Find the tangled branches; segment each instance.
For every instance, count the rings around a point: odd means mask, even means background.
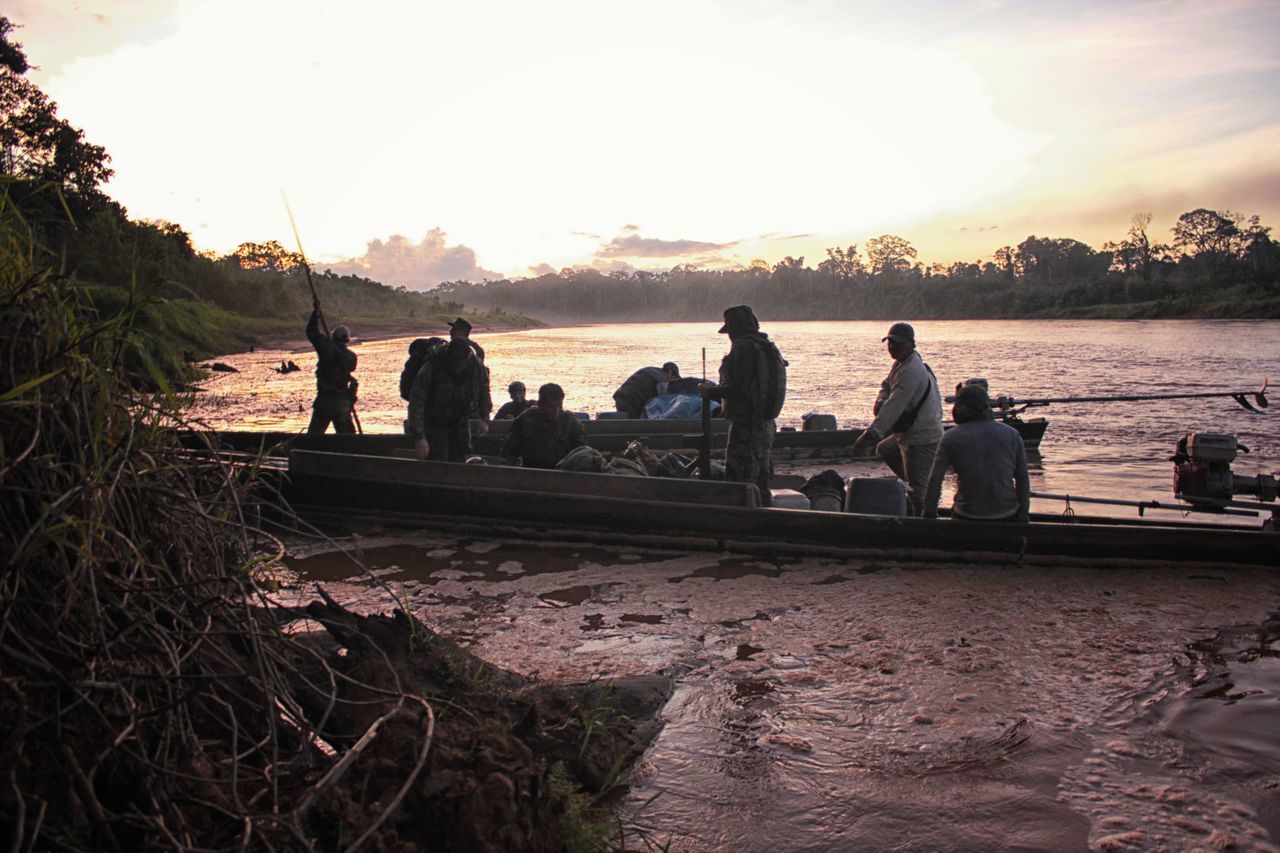
[[[326,730],[341,693],[340,679],[315,650],[285,633],[258,583],[263,539],[246,521],[252,506],[253,471],[185,457],[172,435],[183,407],[151,360],[132,323],[137,305],[112,316],[98,316],[82,288],[48,270],[20,217],[0,198],[0,577],[0,739],[0,835],[15,849],[254,848],[336,846],[352,841],[347,831],[319,839],[307,815],[341,767],[333,744],[360,734]],[[430,708],[385,689],[366,704],[371,716],[409,712],[429,732]],[[431,737],[419,740],[424,758]]]

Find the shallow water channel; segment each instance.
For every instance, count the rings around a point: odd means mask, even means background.
[[[295,547],[289,563],[301,576],[293,595],[308,597],[316,581],[358,611],[386,611],[397,597],[431,626],[500,666],[541,678],[567,682],[664,672],[678,684],[663,712],[665,728],[636,768],[623,808],[633,847],[668,844],[672,850],[999,849],[1280,849],[1280,627],[1280,576],[1274,570],[1209,567],[1096,568],[884,563],[827,559],[773,560],[731,555],[466,537],[443,532],[356,539]]]

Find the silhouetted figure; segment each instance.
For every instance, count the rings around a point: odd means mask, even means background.
[[[307,336],[317,353],[318,359],[316,370],[317,393],[313,406],[313,413],[308,429],[308,434],[323,434],[331,422],[339,435],[356,433],[353,414],[359,384],[352,374],[357,364],[357,355],[348,348],[351,333],[346,325],[335,326],[327,337],[319,329],[319,310],[318,305],[312,313],[306,329]]]
[[[535,468],[553,468],[573,449],[588,444],[580,418],[563,410],[564,391],[558,384],[548,383],[540,387],[537,404],[516,418],[501,454],[506,464]]]
[[[721,362],[719,384],[704,382],[701,387],[702,396],[722,403],[724,416],[730,423],[727,440],[725,477],[728,481],[754,483],[759,487],[762,504],[769,507],[772,501],[770,484],[772,472],[771,452],[776,426],[776,420],[785,399],[786,363],[775,345],[759,328],[759,324],[750,307],[743,305],[724,310],[724,324],[718,332],[730,336],[731,349]]]
[[[1030,488],[1025,446],[1018,431],[994,420],[989,398],[985,389],[978,384],[965,384],[957,391],[952,413],[957,426],[945,432],[938,446],[923,501],[923,517],[936,517],[944,478],[949,468],[957,472],[957,488],[952,508],[953,518],[976,520],[1029,521]]]
[[[535,404],[531,401],[526,400],[526,387],[523,382],[514,381],[508,385],[508,390],[511,400],[500,407],[493,420],[513,420]]]
[[[668,388],[671,383],[680,379],[679,367],[674,363],[669,361],[661,367],[644,367],[632,374],[613,394],[616,410],[626,414],[629,419],[643,419],[645,405],[650,399],[668,392]]]

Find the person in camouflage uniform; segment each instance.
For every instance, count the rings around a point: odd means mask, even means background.
[[[725,416],[730,422],[726,451],[726,480],[757,484],[763,506],[771,506],[772,447],[776,426],[775,419],[762,409],[761,382],[768,378],[760,376],[760,347],[774,347],[766,334],[759,332],[759,324],[750,307],[743,305],[726,309],[724,315],[725,323],[718,332],[730,335],[731,349],[721,363],[719,384],[704,382],[700,387],[704,397],[722,402]]]
[[[564,391],[558,384],[548,383],[539,388],[537,404],[520,415],[512,424],[510,433],[501,454],[506,464],[537,468],[552,468],[574,448],[587,445],[585,432],[579,418],[563,411]]]
[[[356,432],[353,416],[358,384],[352,374],[357,364],[357,355],[348,348],[351,333],[346,325],[335,326],[328,337],[320,329],[320,316],[318,303],[312,313],[306,328],[306,334],[319,356],[316,369],[317,394],[313,404],[313,414],[307,430],[309,434],[323,434],[331,422],[338,434],[351,434]]]
[[[465,462],[470,451],[470,420],[479,415],[478,404],[484,379],[484,367],[466,340],[454,339],[444,348],[427,359],[416,375],[410,394],[406,431],[414,440],[418,458],[438,461]]]

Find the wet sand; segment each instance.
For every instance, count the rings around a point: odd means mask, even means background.
[[[357,610],[384,610],[397,597],[433,627],[500,666],[543,679],[566,682],[660,673],[674,677],[678,688],[664,711],[666,727],[638,768],[624,811],[654,841],[678,849],[1146,849],[1275,849],[1280,827],[1280,666],[1261,623],[1280,601],[1280,574],[1209,566],[1108,569],[899,564],[819,559],[778,562],[733,556],[449,536],[396,536],[345,542],[352,556],[295,549],[290,565],[307,579],[298,596],[315,580]]]

